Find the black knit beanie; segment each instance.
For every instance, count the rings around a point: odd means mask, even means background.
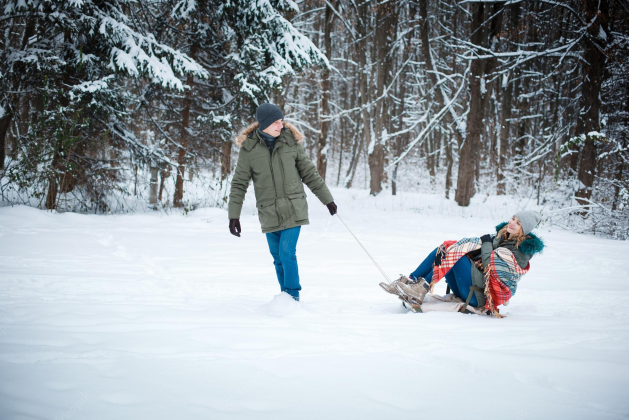
[[[256,118],[259,125],[260,131],[264,130],[276,121],[284,118],[282,111],[276,106],[272,104],[266,103],[259,106],[256,111]]]

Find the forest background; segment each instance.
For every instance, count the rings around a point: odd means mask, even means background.
[[[201,206],[225,206],[237,153],[232,141],[237,132],[253,121],[257,104],[274,102],[306,136],[304,146],[329,186],[366,189],[373,195],[410,191],[435,192],[465,208],[475,195],[511,195],[530,198],[551,222],[569,229],[623,239],[629,238],[629,149],[629,0],[518,1],[260,0],[2,0],[0,13],[0,204],[24,204],[57,211],[108,213],[150,208],[189,211]]]

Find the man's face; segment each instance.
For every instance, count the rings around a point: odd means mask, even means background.
[[[274,137],[276,137],[280,135],[283,127],[283,121],[284,120],[280,119],[270,124],[266,129],[262,130],[265,133]]]

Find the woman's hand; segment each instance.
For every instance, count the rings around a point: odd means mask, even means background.
[[[486,234],[480,237],[482,243],[488,242],[492,242],[492,238],[490,234]]]

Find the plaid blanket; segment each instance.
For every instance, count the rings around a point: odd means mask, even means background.
[[[446,241],[441,245],[439,247],[437,252],[436,261],[441,257],[441,264],[433,266],[433,274],[432,287],[443,278],[448,271],[456,264],[461,257],[470,252],[481,248],[481,240],[478,238],[464,238],[458,241]]]
[[[530,268],[530,262],[524,270],[518,264],[512,252],[506,248],[500,247],[492,251],[489,265],[485,269],[485,290],[486,302],[485,307],[495,316],[501,318],[497,306],[507,303],[516,291],[518,282],[521,276],[527,273]],[[454,266],[459,259],[468,253],[481,248],[481,240],[477,238],[465,238],[458,241],[446,241],[438,248],[436,262],[441,258],[440,264],[435,264],[433,270],[433,277],[431,288],[444,277],[447,272]]]

